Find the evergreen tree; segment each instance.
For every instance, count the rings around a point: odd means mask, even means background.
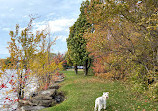
[[[83,37],[86,32],[91,28],[91,24],[87,22],[86,16],[85,13],[85,9],[84,11],[85,7],[89,4],[89,1],[86,1],[81,4],[80,12],[81,12],[78,19],[77,20],[71,28],[70,26],[70,31],[69,38],[67,40],[68,52],[75,68],[76,75],[77,73],[77,65],[84,65],[85,71],[85,75],[89,74],[88,73],[88,69],[90,66],[91,62],[91,58],[89,56],[89,52],[87,52],[86,47],[86,39]]]

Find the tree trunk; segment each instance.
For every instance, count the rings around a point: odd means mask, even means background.
[[[75,72],[75,74],[78,74],[78,70],[77,65],[74,66]]]
[[[22,72],[20,74],[19,69],[19,63],[18,65],[19,61],[18,60],[17,65],[17,72],[19,81],[18,86],[18,95],[17,93],[18,99],[23,99],[24,97],[24,93],[22,89],[23,89],[22,86],[22,75],[23,77]],[[21,80],[21,81],[20,82],[20,80]]]
[[[156,61],[158,64],[158,47],[157,50]]]
[[[20,82],[19,80],[19,85],[18,89],[19,87],[18,92],[18,99],[23,99],[24,97],[24,93],[23,89],[24,89],[22,84],[21,80],[22,81],[22,75],[21,73],[20,78],[21,81]]]
[[[83,75],[87,76],[88,74],[88,58],[85,62],[84,68],[84,72],[85,74]]]

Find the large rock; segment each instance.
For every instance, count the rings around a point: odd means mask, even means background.
[[[47,107],[41,106],[22,106],[20,109],[23,111],[37,111],[45,108]]]
[[[56,89],[47,89],[49,90],[40,91],[38,95],[41,96],[54,97],[56,94]]]
[[[39,95],[34,97],[31,99],[40,100],[51,100],[53,98],[49,96],[45,96]]]
[[[58,83],[56,83],[48,87],[48,89],[59,89],[60,87]]]
[[[21,106],[32,105],[30,106],[37,105],[33,103],[29,100],[24,100],[20,99],[19,102],[19,106]]]
[[[55,81],[55,83],[59,83],[65,80],[63,79],[59,79]]]
[[[37,96],[31,98],[33,99],[30,100],[33,104],[47,107],[54,105],[56,102],[54,99],[56,94],[56,89],[47,89],[49,90],[40,91]]]
[[[59,95],[55,97],[55,99],[56,103],[60,103],[60,102],[64,101],[64,97]]]
[[[54,99],[55,99],[56,102],[59,103],[63,101],[64,101],[64,94],[62,92],[58,92]]]
[[[50,100],[46,100],[40,99],[42,100],[38,99],[33,99],[30,101],[34,104],[42,106],[47,107],[53,106],[56,102],[56,101],[52,99]]]
[[[57,103],[56,102],[53,98],[52,100],[43,100],[39,102],[39,105],[47,107],[53,106]]]
[[[38,95],[38,92],[31,92],[30,94],[30,98],[34,97]]]
[[[64,94],[61,92],[57,92],[57,88],[58,89],[61,87],[57,84],[60,82],[64,81],[64,76],[63,74],[59,74],[58,77],[59,79],[53,82],[56,82],[53,85],[49,86],[47,90],[45,90],[38,92],[33,92],[31,93],[29,98],[31,99],[27,100],[20,100],[19,103],[20,103],[19,107],[21,107],[20,110],[21,111],[21,110],[24,111],[35,111],[40,110],[46,107],[54,106],[54,105],[63,101],[64,101]]]

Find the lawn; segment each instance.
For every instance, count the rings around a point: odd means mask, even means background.
[[[65,72],[66,77],[64,82],[60,83],[61,86],[60,91],[62,91],[65,93],[66,97],[65,101],[52,107],[41,110],[44,111],[94,111],[94,102],[97,97],[101,96],[103,92],[109,92],[109,98],[107,101],[107,109],[104,111],[158,111],[158,103],[154,102],[150,100],[145,96],[140,96],[136,95],[128,88],[121,82],[117,81],[102,80],[96,77],[92,76],[84,76],[82,71],[80,71],[78,75],[74,75],[76,74],[72,71],[63,71],[64,74]]]

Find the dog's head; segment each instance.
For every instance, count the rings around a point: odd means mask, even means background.
[[[109,92],[103,92],[103,97],[107,99],[109,98]]]

